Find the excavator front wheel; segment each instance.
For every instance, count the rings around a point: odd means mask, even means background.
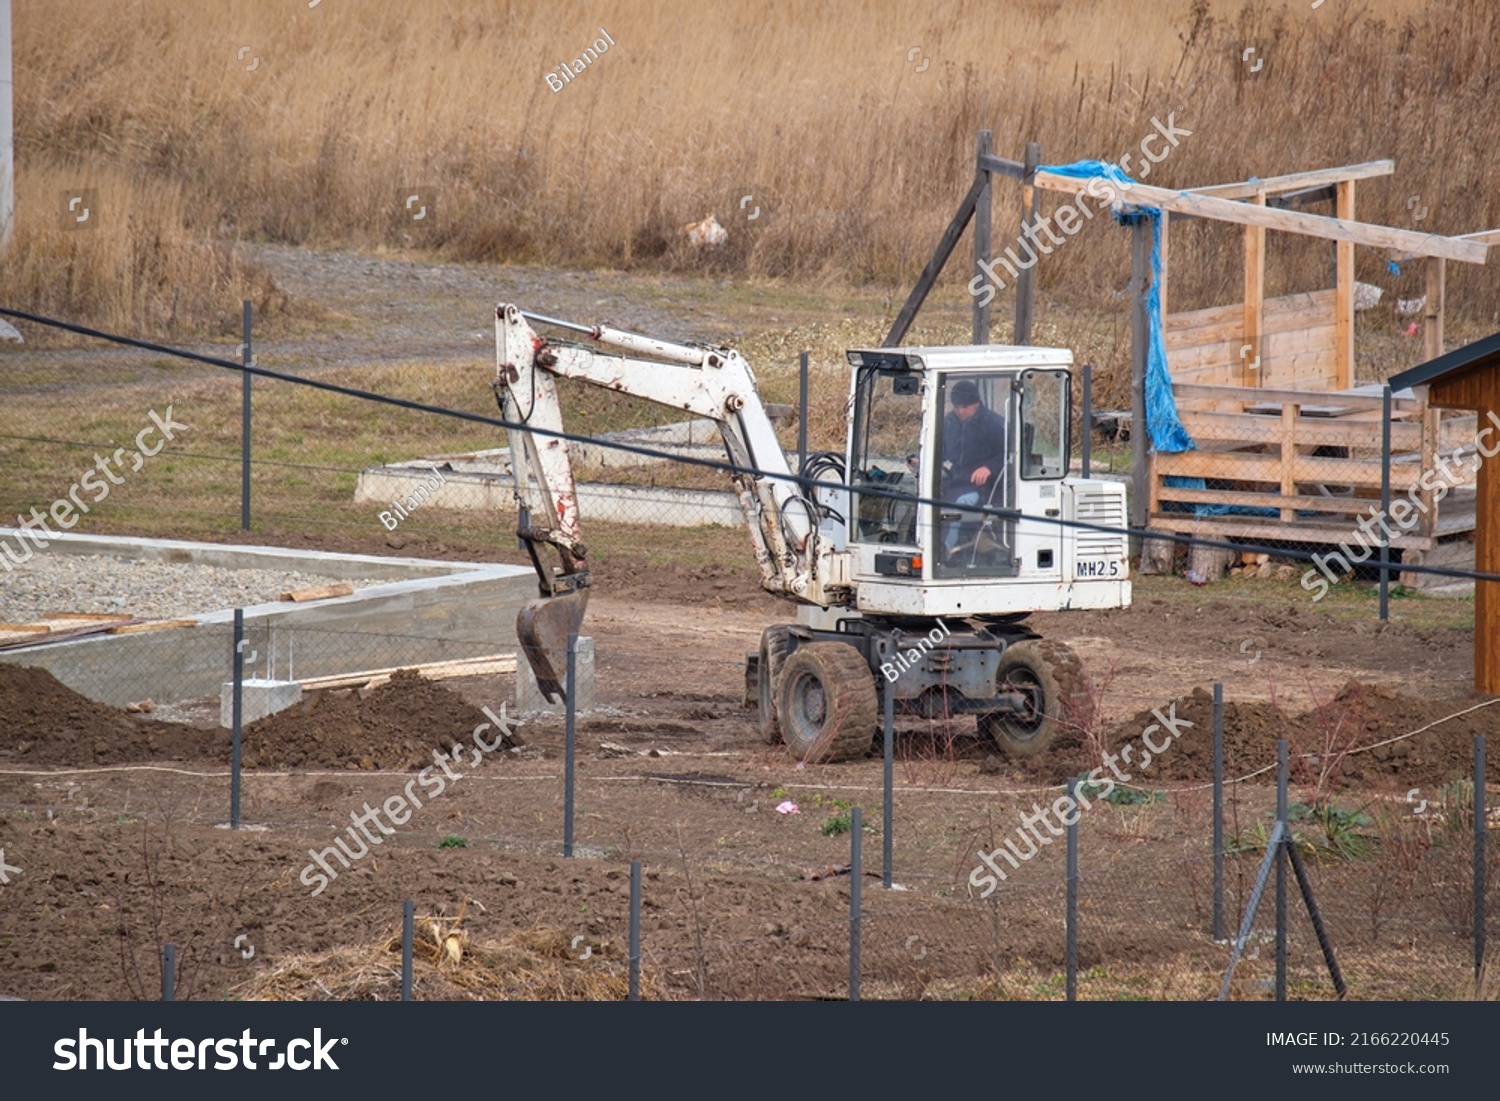
[[[781,727],[777,714],[777,688],[781,671],[791,651],[793,638],[790,628],[784,625],[775,625],[765,629],[761,638],[757,671],[758,726],[766,744],[776,745],[782,741]]]
[[[817,642],[800,645],[783,663],[776,692],[782,737],[795,759],[816,763],[853,759],[865,755],[871,746],[877,725],[878,698],[873,675],[863,656],[853,646],[836,642]]]
[[[1076,694],[1081,690],[1082,666],[1075,652],[1064,644],[1049,640],[1030,639],[1013,643],[1004,650],[997,673],[997,688],[1000,693],[1017,692],[1024,698],[1024,709],[1020,712],[1001,711],[978,715],[978,729],[980,736],[993,742],[1010,755],[1029,758],[1043,753],[1067,727],[1074,716]]]

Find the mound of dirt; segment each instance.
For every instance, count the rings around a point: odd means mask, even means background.
[[[472,745],[473,730],[491,720],[445,686],[403,669],[384,685],[366,693],[324,691],[311,693],[297,706],[247,726],[242,734],[244,767],[410,770],[433,764],[432,749],[450,749],[457,741]],[[46,670],[0,663],[0,758],[31,764],[89,766],[161,760],[229,762],[231,733],[223,728],[211,730],[147,719],[92,701],[61,684]],[[483,735],[488,742],[498,735],[492,725]],[[506,744],[521,744],[518,735]]]
[[[150,720],[94,702],[64,686],[47,670],[0,663],[0,757],[13,762],[84,766],[146,761],[161,758],[189,761],[216,756],[212,734],[191,727]],[[224,733],[224,756],[227,760],[228,734]]]
[[[1402,696],[1384,687],[1350,681],[1330,702],[1294,716],[1273,704],[1224,702],[1224,771],[1229,779],[1275,764],[1277,739],[1288,739],[1293,779],[1319,767],[1319,761],[1332,761],[1334,777],[1355,781],[1395,780],[1402,784],[1435,786],[1471,776],[1473,736],[1489,732],[1500,715],[1500,705],[1458,714],[1476,706],[1473,699],[1424,700]],[[1185,696],[1131,716],[1107,735],[1106,742],[1113,751],[1128,743],[1139,743],[1144,729],[1161,722],[1156,713],[1194,724],[1136,780],[1149,784],[1149,779],[1200,781],[1212,779],[1213,720],[1211,691],[1200,686]],[[1500,781],[1500,753],[1487,757],[1487,778]],[[1401,738],[1444,719],[1430,730]],[[1318,760],[1298,760],[1301,754],[1317,755]],[[1152,738],[1160,744],[1164,735],[1153,731]],[[1273,771],[1264,782],[1275,782]]]
[[[486,723],[492,727],[482,735],[488,743],[498,736],[493,723],[480,711],[441,684],[428,680],[410,669],[395,673],[389,682],[363,695],[356,692],[314,692],[298,705],[248,726],[244,736],[245,761],[267,768],[340,768],[390,770],[413,770],[433,764],[433,749],[449,750],[458,741],[472,748],[473,730]],[[522,744],[515,736],[507,744]]]

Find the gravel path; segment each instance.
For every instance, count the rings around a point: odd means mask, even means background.
[[[277,600],[284,591],[332,583],[332,578],[314,574],[255,569],[232,569],[192,564],[134,560],[110,556],[87,556],[34,553],[30,561],[0,573],[0,622],[24,624],[55,612],[128,614],[151,620],[182,618],[229,607],[253,605]],[[384,582],[367,579],[347,579],[357,589]]]

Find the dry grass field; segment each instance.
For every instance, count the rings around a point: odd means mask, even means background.
[[[119,327],[177,332],[225,326],[225,302],[252,296],[265,316],[297,307],[231,249],[240,240],[415,250],[450,259],[586,267],[706,268],[721,275],[908,286],[965,188],[977,128],[993,128],[998,153],[1018,157],[1026,140],[1042,141],[1045,162],[1119,157],[1171,111],[1192,134],[1158,170],[1163,184],[1185,186],[1393,156],[1397,174],[1362,187],[1359,216],[1390,225],[1414,224],[1446,234],[1500,226],[1500,198],[1492,189],[1500,118],[1493,109],[1489,56],[1500,37],[1500,10],[1487,0],[1430,5],[1412,0],[1241,5],[1210,0],[939,2],[918,9],[889,3],[813,5],[763,0],[710,9],[677,0],[626,4],[449,2],[416,7],[396,0],[247,0],[198,6],[168,0],[16,0],[18,219],[16,245],[0,274],[0,301]],[[1042,292],[1094,302],[1123,285],[1128,260],[1121,237],[1094,228],[1042,270]],[[1221,262],[1231,230],[1217,226],[1176,237],[1178,306],[1221,298],[1236,268]],[[1500,292],[1485,269],[1450,272],[1452,320],[1489,321],[1500,308]],[[712,211],[730,228],[730,245],[711,258],[691,254],[676,230]],[[1272,249],[1270,293],[1319,272],[1326,256]],[[100,208],[92,231],[65,230],[60,198],[69,188],[94,188]],[[599,38],[602,28],[616,44],[557,92],[545,76]],[[433,200],[429,220],[406,221],[401,197],[419,190]],[[1360,251],[1360,278],[1384,271],[1384,257]]]

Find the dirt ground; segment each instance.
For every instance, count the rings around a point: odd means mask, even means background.
[[[661,997],[816,998],[845,996],[850,805],[866,811],[866,867],[881,867],[880,760],[803,767],[759,740],[743,700],[744,657],[780,607],[730,567],[634,575],[621,594],[597,595],[587,621],[596,646],[596,708],[579,720],[576,860],[560,859],[563,729],[558,717],[528,717],[512,742],[486,757],[474,750],[461,779],[345,868],[325,853],[356,813],[401,795],[436,751],[463,741],[514,693],[510,676],[431,682],[407,673],[376,689],[326,691],[245,730],[244,831],[228,832],[228,732],[166,723],[91,703],[38,671],[0,667],[0,839],[13,872],[0,891],[0,992],[28,998],[155,997],[160,944],[178,944],[184,997],[393,996],[388,944],[406,897],[426,916],[457,918],[476,949],[526,931],[569,946],[549,966],[620,977],[631,857],[645,864],[643,943],[648,990]],[[1032,804],[1057,798],[1056,785],[1142,734],[1156,707],[1195,724],[1136,784],[1170,793],[1140,806],[1104,806],[1081,825],[1087,891],[1081,954],[1099,996],[1208,997],[1225,953],[1203,930],[1212,681],[1225,684],[1226,771],[1235,779],[1273,764],[1277,737],[1293,744],[1295,798],[1366,807],[1383,837],[1379,857],[1325,864],[1319,882],[1337,895],[1363,996],[1445,996],[1463,947],[1456,814],[1407,814],[1413,788],[1436,807],[1467,772],[1472,735],[1487,732],[1493,711],[1467,695],[1469,630],[1347,622],[1291,606],[1215,600],[1171,581],[1147,583],[1131,610],[1035,616],[1038,630],[1071,641],[1087,661],[1089,688],[1073,737],[1033,763],[996,758],[963,722],[903,724],[898,736],[893,837],[898,892],[865,889],[866,996],[1054,997],[1061,958],[1059,853],[1023,865],[990,904],[971,902],[970,870]],[[1270,773],[1232,787],[1237,837],[1249,837],[1273,800]],[[419,976],[427,997],[532,996],[536,988],[468,984],[432,965]],[[315,896],[305,871],[319,851],[336,874]],[[1242,996],[1258,996],[1257,961],[1245,963]],[[1248,850],[1233,879],[1239,893],[1258,854]],[[1371,895],[1375,881],[1406,884],[1400,897]],[[1380,937],[1415,959],[1391,964]],[[1322,996],[1310,962],[1307,996]]]

